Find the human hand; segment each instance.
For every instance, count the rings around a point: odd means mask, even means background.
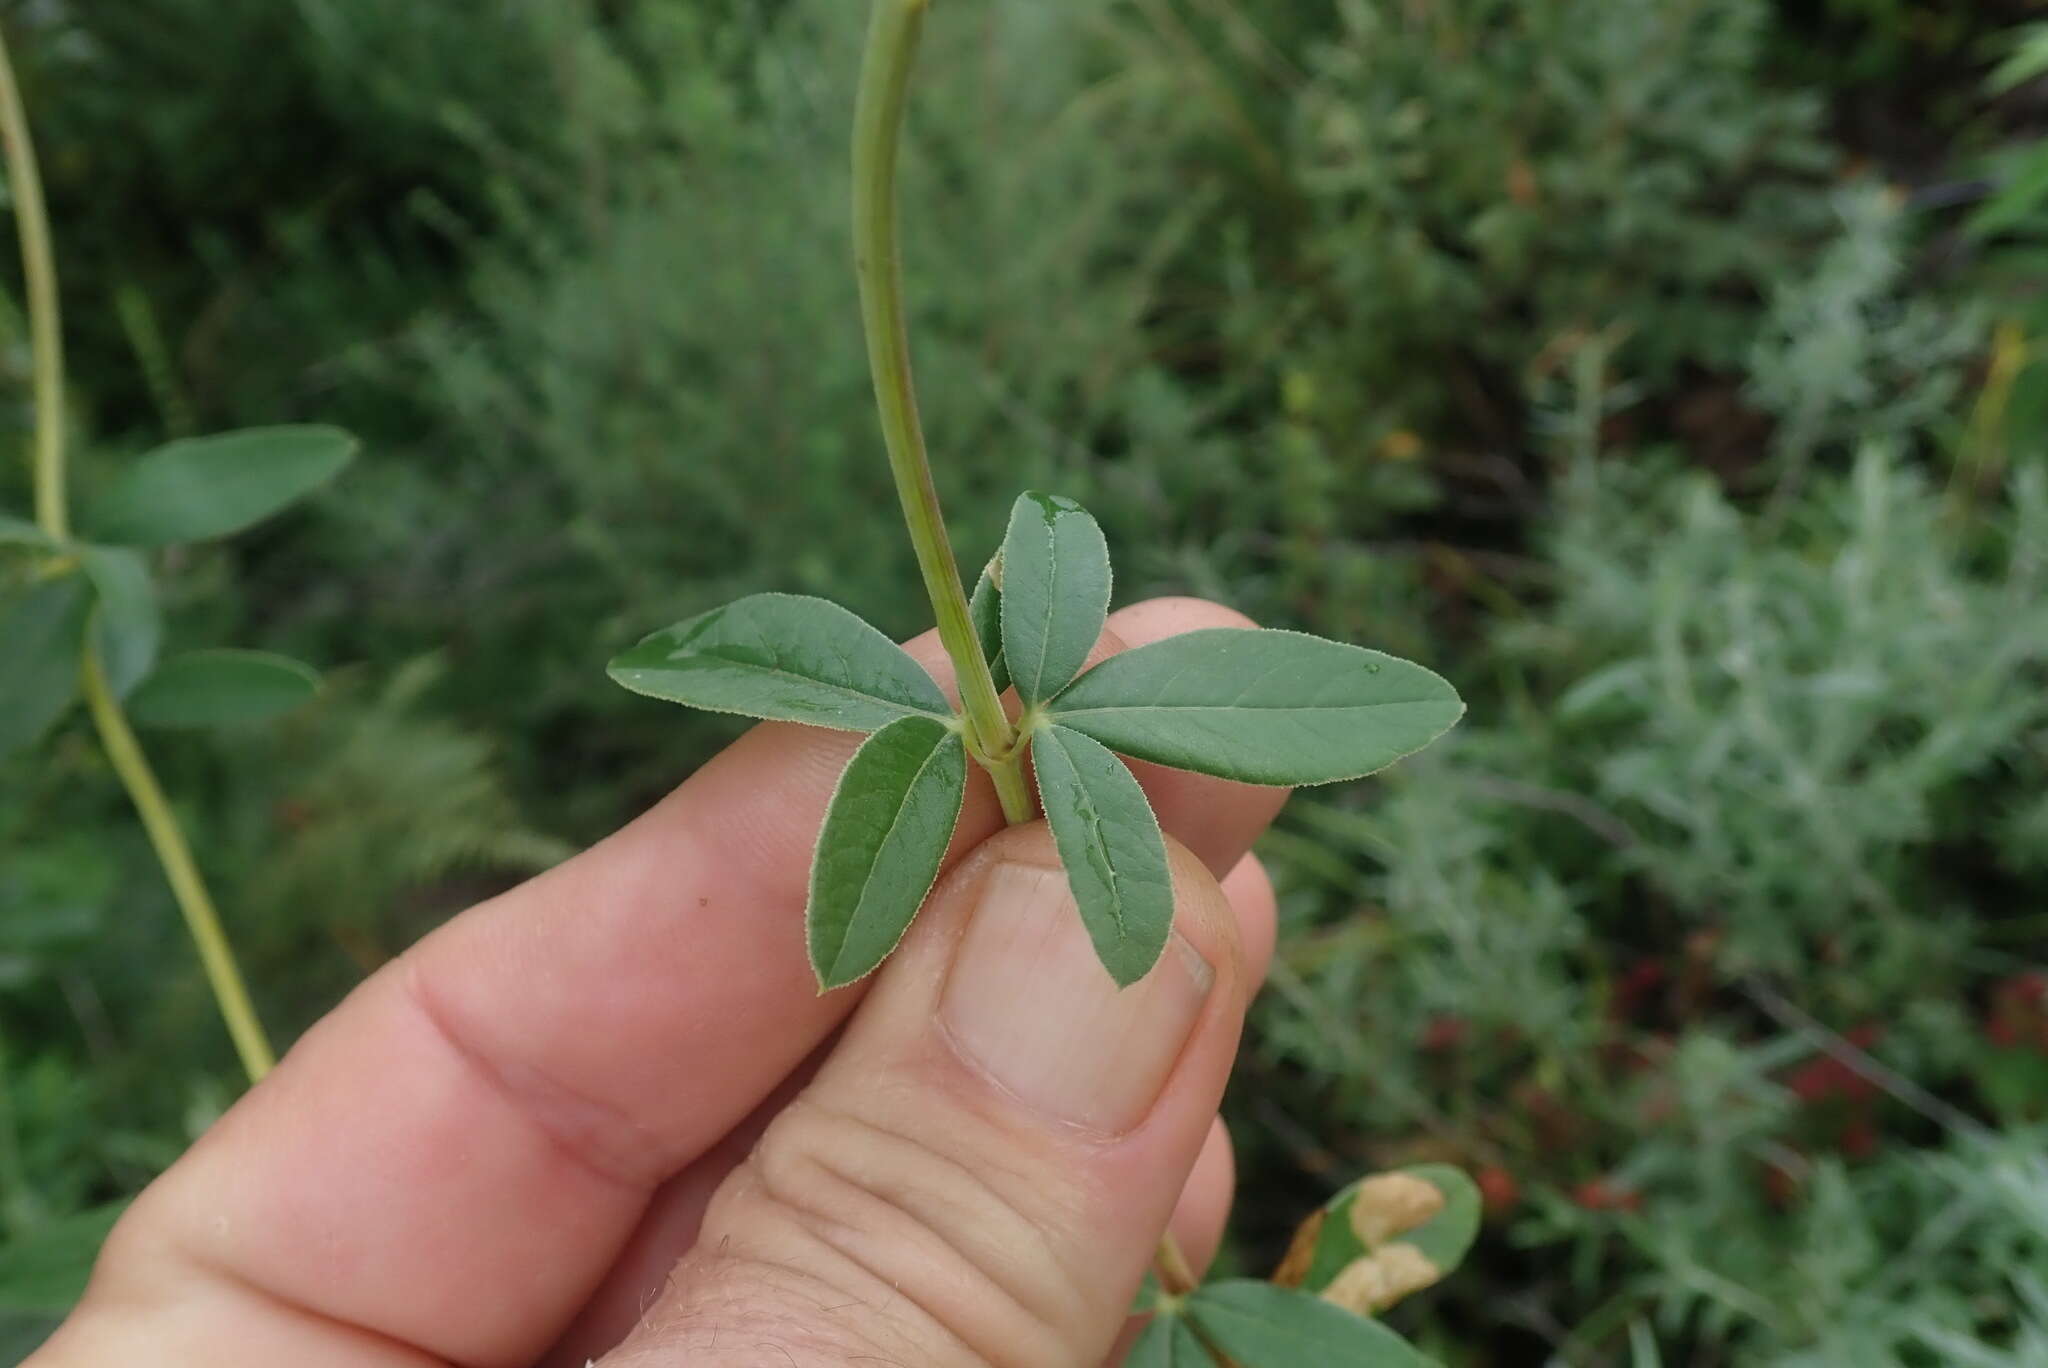
[[[316,1368],[702,1364],[1095,1365],[1112,1353],[1133,1294],[1166,1225],[1199,1265],[1216,1247],[1232,1186],[1229,1144],[1215,1116],[1249,997],[1272,949],[1273,895],[1249,849],[1285,794],[1134,764],[1170,840],[1178,938],[1149,977],[1119,995],[1089,948],[1041,822],[1008,830],[978,773],[941,879],[901,950],[864,984],[818,996],[800,925],[812,844],[835,780],[859,738],[775,723],[756,727],[645,816],[583,855],[455,919],[364,983],[136,1202],[107,1243],[84,1302],[27,1368],[252,1364]],[[1193,600],[1156,600],[1113,615],[1101,653],[1241,618]],[[933,639],[908,647],[940,679],[948,677]]]

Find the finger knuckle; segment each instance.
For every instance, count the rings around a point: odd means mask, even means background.
[[[778,1264],[826,1287],[851,1309],[862,1306],[874,1333],[920,1346],[915,1362],[1001,1365],[1005,1368],[1051,1368],[1081,1362],[1072,1342],[1076,1308],[1092,1302],[1059,1254],[1062,1244],[1050,1235],[1059,1218],[1042,1183],[990,1164],[989,1155],[1004,1152],[999,1139],[977,1144],[970,1121],[930,1129],[893,1124],[814,1102],[799,1101],[779,1118],[714,1203],[706,1226],[746,1234],[745,1256]],[[886,1118],[899,1110],[878,1099],[873,1111]]]

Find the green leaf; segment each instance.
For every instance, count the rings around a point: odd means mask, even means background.
[[[2011,53],[2001,61],[1986,80],[1986,89],[1993,94],[2008,93],[2048,72],[2048,23],[2034,23],[2014,31],[2015,39]]]
[[[1472,1179],[1454,1166],[1433,1163],[1414,1165],[1360,1179],[1338,1192],[1304,1225],[1274,1281],[1320,1295],[1363,1314],[1374,1312],[1441,1280],[1462,1262],[1480,1230],[1482,1198]]]
[[[51,538],[34,522],[0,513],[0,546],[19,545],[47,548],[53,545]]]
[[[960,814],[966,785],[966,756],[961,734],[944,721],[908,715],[887,724],[863,742],[839,780],[822,827],[813,864],[806,922],[808,953],[822,990],[855,982],[876,968],[897,946],[934,882]]]
[[[1971,214],[1965,224],[1965,233],[1972,238],[1983,239],[1995,237],[2025,225],[2037,215],[2044,201],[2048,201],[2048,154],[2035,147],[2014,161],[2015,170],[1998,190]]]
[[[1173,894],[1164,841],[1156,816],[1135,777],[1121,760],[1084,734],[1049,725],[1034,733],[1030,752],[1046,816],[1073,895],[1100,960],[1120,987],[1134,983],[1151,969],[1164,949],[1173,921]]]
[[[1010,687],[1011,680],[1002,643],[1001,627],[1002,595],[994,582],[993,573],[1000,563],[1000,555],[981,574],[970,601],[970,617],[985,659],[988,663],[995,689],[999,694]]]
[[[1123,1368],[1214,1368],[1214,1361],[1184,1319],[1177,1315],[1162,1313],[1155,1315],[1125,1359]]]
[[[0,597],[0,651],[5,653],[6,667],[0,670],[0,757],[34,743],[65,711],[77,695],[81,653],[92,601],[91,589],[81,576],[69,574],[32,583]]]
[[[124,697],[146,675],[155,662],[162,638],[162,624],[149,567],[142,554],[132,549],[86,545],[77,548],[81,563],[99,598],[91,629],[106,680],[115,697]]]
[[[1368,775],[1429,744],[1455,724],[1465,708],[1450,684],[1422,666],[1366,649],[1287,631],[1220,628],[1186,633],[1120,653],[1098,664],[1053,700],[1049,710],[1056,721],[1131,757],[1253,784],[1294,785],[1326,783]]]
[[[92,540],[112,544],[149,546],[205,540],[235,533],[283,509],[333,478],[354,458],[359,444],[347,432],[327,426],[280,426],[174,441],[145,455],[88,507],[83,524]]]
[[[1235,1280],[1205,1285],[1190,1295],[1185,1312],[1204,1336],[1244,1368],[1437,1368],[1433,1362],[1381,1323],[1352,1314],[1308,1294],[1259,1281]]]
[[[0,1246],[0,1313],[60,1313],[68,1310],[82,1294],[99,1249],[127,1203],[118,1202],[55,1220]]]
[[[1015,502],[1002,550],[1003,588],[1000,607],[1005,660],[1020,697],[1027,705],[1049,698],[1073,679],[1103,631],[1111,592],[1111,572],[1106,542],[1095,520],[1071,500],[1028,491]]]
[[[613,679],[632,691],[702,709],[859,732],[872,732],[906,715],[951,716],[950,704],[928,673],[886,636],[846,609],[820,598],[770,593],[747,597],[657,632],[614,659],[608,669]]]
[[[127,713],[138,726],[172,728],[196,728],[247,724],[267,720],[302,705],[318,692],[321,676],[311,667],[285,656],[249,650],[211,649],[183,653],[169,658],[137,686],[126,702]]]

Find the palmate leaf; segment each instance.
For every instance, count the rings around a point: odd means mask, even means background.
[[[1049,703],[1052,720],[1127,755],[1165,765],[1254,784],[1297,785],[1332,782],[1370,774],[1425,746],[1453,726],[1464,707],[1451,685],[1424,667],[1378,652],[1288,631],[1221,628],[1185,633],[1117,654],[1088,671]]]
[[[150,546],[205,540],[237,532],[275,513],[325,484],[350,463],[359,448],[355,438],[338,428],[308,425],[259,428],[172,442],[145,455],[86,509],[82,524],[90,540],[111,545]]]
[[[127,712],[138,726],[166,728],[197,728],[251,724],[276,717],[309,701],[320,689],[320,675],[311,667],[285,656],[250,650],[212,649],[187,652],[170,657],[138,685],[127,701]]]
[[[7,663],[0,670],[0,758],[34,742],[59,718],[77,695],[81,652],[92,602],[91,590],[82,577],[72,574],[35,582],[0,596],[0,649]]]
[[[78,548],[79,559],[98,597],[91,630],[108,686],[116,697],[125,697],[153,666],[162,640],[162,622],[149,569],[141,553],[127,548],[86,545]]]
[[[1046,816],[1081,917],[1103,965],[1120,987],[1142,979],[1162,954],[1173,923],[1173,896],[1165,846],[1159,823],[1141,787],[1124,762],[1090,737],[1058,726],[1046,726],[1033,734],[1030,752]]]
[[[1125,1359],[1123,1368],[1214,1368],[1214,1360],[1180,1314],[1162,1312],[1155,1315]]]
[[[1234,1280],[1205,1285],[1190,1294],[1184,1312],[1203,1336],[1242,1368],[1436,1368],[1436,1363],[1379,1322],[1352,1314],[1306,1293],[1251,1280]]]
[[[813,863],[806,923],[808,952],[821,989],[832,989],[858,980],[876,968],[897,946],[934,882],[960,814],[966,786],[966,755],[960,732],[942,720],[906,715],[881,728],[863,742],[839,780],[820,834]]]
[[[948,717],[951,706],[930,675],[890,639],[848,610],[820,598],[772,593],[750,596],[655,633],[613,659],[608,671],[619,684],[636,692],[706,710],[869,733],[905,716]]]
[[[1078,672],[1103,631],[1111,593],[1111,571],[1106,542],[1095,520],[1071,500],[1030,491],[1015,501],[1002,550],[1003,584],[1000,605],[1004,659],[1019,696],[1027,704],[1041,702],[1067,685]]]

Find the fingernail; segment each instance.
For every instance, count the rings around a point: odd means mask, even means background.
[[[1191,944],[1175,933],[1155,969],[1137,983],[1120,991],[1098,961],[1060,870],[1004,863],[990,870],[959,948],[942,998],[941,1019],[959,1051],[1016,1097],[1054,1120],[1112,1135],[1130,1131],[1148,1114],[1196,1023],[1216,975]]]

